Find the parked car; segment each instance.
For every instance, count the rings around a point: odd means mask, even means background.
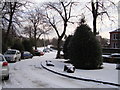
[[[102,56],[104,60],[105,61],[109,62],[120,63],[120,53],[112,53],[114,54],[106,55],[102,55]]]
[[[44,54],[45,53],[39,50],[35,50],[34,53],[35,56],[43,56]]]
[[[33,57],[33,53],[32,55],[31,53],[27,51],[23,51],[21,54],[21,58],[24,59],[32,58]]]
[[[9,62],[12,61],[17,62],[15,61],[20,61],[21,57],[21,54],[19,50],[14,49],[10,49],[8,50],[4,53],[4,55],[5,59]]]
[[[0,54],[0,65],[1,69],[0,67],[1,71],[0,74],[1,72],[0,76],[1,74],[2,76],[1,75],[2,79],[7,80],[9,79],[9,68],[8,63],[2,54]]]
[[[116,63],[120,63],[120,53],[112,53],[114,54],[110,54],[112,55],[110,56],[112,61]]]
[[[54,50],[51,48],[46,48],[42,50],[44,51],[42,52],[49,52]]]
[[[115,53],[111,54],[111,57],[115,59],[120,59],[120,53]]]
[[[43,52],[48,52],[49,54],[50,50],[47,48],[45,48],[44,50],[43,48]]]

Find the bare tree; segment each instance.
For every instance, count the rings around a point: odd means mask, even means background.
[[[57,2],[59,3],[55,2],[52,2],[54,3],[50,2],[45,4],[46,6],[46,16],[49,22],[55,31],[58,37],[57,48],[58,50],[56,58],[60,58],[61,44],[61,42],[66,33],[67,28],[68,24],[69,23],[72,16],[71,11],[72,13],[72,8],[75,3],[76,2],[68,1],[70,2],[64,1],[60,0],[62,1]],[[62,31],[58,28],[61,27],[62,29]],[[55,15],[52,14],[56,14],[57,15]],[[50,15],[54,15],[53,16],[52,16]],[[60,23],[62,24],[57,24]],[[56,17],[57,16],[57,19]],[[61,20],[58,20],[59,19]],[[59,26],[60,25],[62,26]]]
[[[86,5],[87,8],[91,11],[93,18],[93,32],[95,36],[96,36],[98,32],[97,31],[97,19],[99,15],[101,18],[101,22],[103,19],[103,17],[102,17],[104,14],[107,15],[108,19],[109,17],[109,20],[113,21],[110,17],[110,16],[107,10],[109,10],[107,9],[113,5],[116,6],[115,3],[109,0],[104,1],[106,0],[91,0],[90,4],[91,2],[91,8],[90,8]],[[110,4],[106,5],[106,3],[107,2]]]
[[[21,7],[22,9],[22,6],[25,6],[27,2],[3,2],[2,5],[2,29],[6,30],[5,40],[4,43],[7,44],[8,39],[10,31],[13,27],[16,29],[15,25],[16,27],[15,23],[20,26],[21,26],[21,24],[18,18],[19,16],[20,18],[20,12],[19,14],[17,13],[22,11]]]
[[[32,28],[33,30],[32,25],[27,25],[29,26],[25,26],[24,29],[23,34],[27,35],[30,39],[34,36],[32,36],[33,34],[32,30],[33,32]]]
[[[27,25],[29,26],[24,29],[29,29],[25,31],[29,31],[25,33],[29,33],[30,36],[33,36],[35,44],[35,49],[37,49],[37,42],[42,34],[46,34],[49,30],[50,32],[50,28],[48,24],[48,23],[45,22],[44,17],[42,13],[44,11],[40,10],[42,9],[36,8],[28,12],[28,14],[27,18],[30,23],[28,23],[32,26]]]

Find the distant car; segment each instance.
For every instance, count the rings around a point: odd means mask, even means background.
[[[44,54],[44,52],[37,50],[35,50],[34,53],[35,56],[43,56]]]
[[[31,53],[27,51],[23,51],[21,54],[21,58],[24,59],[32,58],[33,57],[33,53],[32,55]]]
[[[102,56],[104,60],[105,61],[109,62],[120,63],[120,53],[112,53],[114,54],[106,55],[102,55]]]
[[[20,61],[21,57],[21,54],[19,50],[14,49],[10,49],[8,50],[4,53],[4,55],[5,59],[9,62],[12,61],[17,62],[15,61]]]
[[[111,53],[111,58],[118,59],[120,60],[120,53],[113,53],[112,55]]]
[[[120,63],[120,53],[114,53],[110,55],[110,56],[112,60],[113,61],[117,63]]]
[[[46,48],[42,50],[44,51],[42,52],[49,52],[54,50],[51,48]]]
[[[42,50],[44,51],[42,52],[50,52],[50,49],[46,48]]]
[[[0,69],[2,69],[0,73],[3,73],[1,74],[0,75],[3,75],[1,77],[3,78],[1,79],[8,80],[9,78],[9,68],[8,63],[2,54],[0,54],[0,66],[1,68]]]

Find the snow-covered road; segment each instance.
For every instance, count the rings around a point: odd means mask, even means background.
[[[31,59],[21,60],[20,62],[12,63],[9,64],[10,70],[10,79],[7,81],[3,81],[2,83],[2,87],[5,88],[111,88],[111,87],[115,88],[116,87],[112,86],[96,83],[92,82],[89,82],[77,80],[72,79],[58,75],[57,75],[42,68],[40,64],[41,64],[41,61],[46,60],[50,60],[48,59],[53,60],[51,59],[55,60],[54,57],[55,59],[55,54],[53,51],[52,53],[48,53],[43,56],[39,57],[40,56],[36,56]]]

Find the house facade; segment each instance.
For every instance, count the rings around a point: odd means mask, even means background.
[[[110,48],[120,48],[120,28],[111,32],[109,32],[110,34]]]

